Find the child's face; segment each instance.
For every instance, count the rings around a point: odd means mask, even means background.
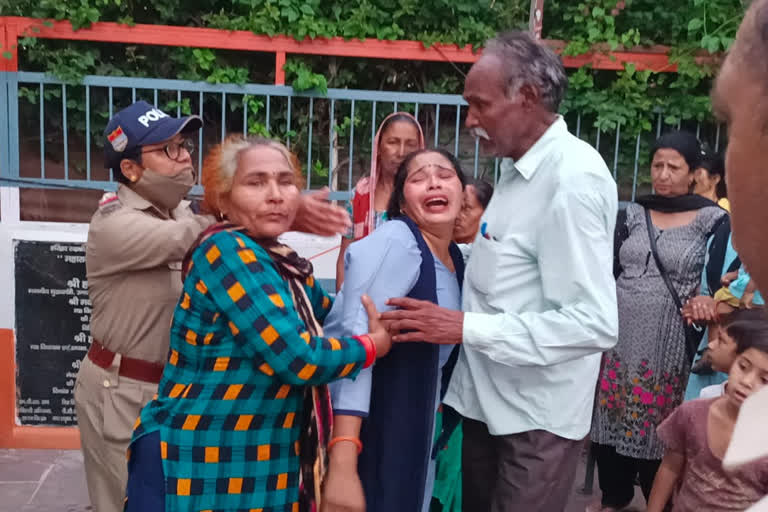
[[[735,340],[727,334],[726,329],[718,325],[710,325],[709,330],[710,335],[708,343],[709,355],[713,369],[721,372],[728,373],[736,358],[736,350],[737,346]]]
[[[737,356],[729,374],[728,385],[726,388],[726,395],[730,401],[739,407],[746,398],[768,384],[768,354],[755,348],[749,348]]]

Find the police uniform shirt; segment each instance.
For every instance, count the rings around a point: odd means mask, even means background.
[[[86,249],[86,263],[90,297],[92,302],[91,335],[109,350],[130,357],[152,362],[165,362],[168,353],[170,320],[182,289],[181,261],[201,231],[213,223],[213,218],[193,214],[188,201],[183,201],[168,215],[128,187],[121,184],[116,195],[105,198],[101,203],[90,224]]]

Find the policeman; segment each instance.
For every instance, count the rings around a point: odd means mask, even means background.
[[[119,112],[109,121],[105,133],[105,164],[119,183],[117,193],[105,195],[91,221],[86,248],[86,264],[92,310],[91,323],[92,345],[81,365],[74,393],[89,495],[95,512],[117,512],[122,510],[127,479],[126,453],[136,419],[141,409],[155,395],[169,348],[169,328],[173,311],[181,292],[181,260],[200,232],[212,223],[213,219],[194,214],[185,198],[195,181],[191,155],[195,147],[189,137],[202,127],[202,120],[197,116],[173,118],[144,101],[139,101]]]

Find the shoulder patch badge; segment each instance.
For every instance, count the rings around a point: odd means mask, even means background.
[[[122,129],[120,125],[106,137],[116,152],[122,152],[126,148],[128,143],[128,139],[126,135]]]
[[[108,214],[121,207],[122,205],[116,193],[112,192],[108,192],[104,194],[99,202],[99,211],[103,214]]]

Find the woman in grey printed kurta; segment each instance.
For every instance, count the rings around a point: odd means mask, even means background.
[[[635,479],[639,477],[645,494],[649,493],[659,462],[663,455],[663,447],[656,434],[656,426],[682,402],[691,362],[688,358],[683,320],[652,256],[645,209],[651,210],[654,224],[652,228],[660,259],[682,301],[696,294],[702,270],[708,234],[726,212],[711,202],[685,194],[685,177],[696,169],[696,155],[691,138],[698,145],[695,137],[675,132],[661,146],[676,148],[669,150],[655,148],[654,161],[665,160],[661,165],[674,165],[675,158],[682,168],[678,171],[682,193],[668,194],[661,182],[653,180],[658,194],[627,205],[625,224],[617,226],[617,232],[625,232],[617,255],[620,271],[617,280],[617,294],[619,318],[619,339],[617,345],[605,354],[598,384],[591,439],[596,445],[603,511],[620,508],[632,501]],[[652,176],[673,173],[663,169],[656,172],[652,168]],[[665,215],[668,221],[657,221]],[[668,226],[660,230],[659,224]]]

